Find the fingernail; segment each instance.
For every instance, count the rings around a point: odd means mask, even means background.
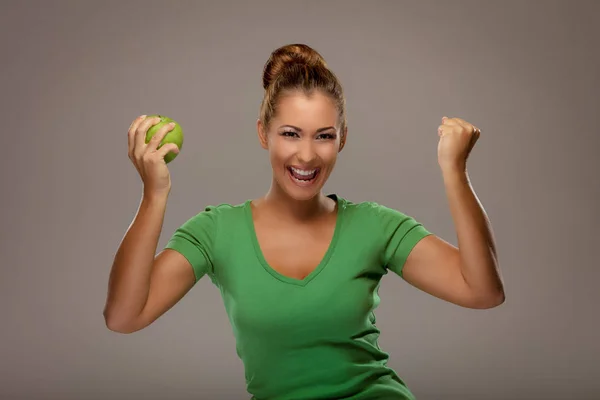
[[[173,127],[176,125],[174,124],[176,123],[172,122],[168,124],[170,125],[169,126]]]
[[[140,116],[140,119],[146,118],[147,116],[148,115],[144,115]]]

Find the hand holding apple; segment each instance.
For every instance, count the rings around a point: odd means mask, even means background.
[[[159,149],[164,145],[168,143],[173,143],[177,146],[178,150],[181,150],[183,143],[183,134],[181,126],[177,122],[170,118],[163,115],[151,115],[146,118],[159,118],[160,122],[150,127],[146,134],[145,143],[148,144],[149,142],[163,126],[170,124],[175,124],[166,134],[160,142],[157,148]],[[164,160],[167,164],[174,160],[177,156],[179,152],[170,151],[165,155]]]
[[[183,136],[181,128],[176,122],[164,116],[154,115],[150,116],[140,116],[133,121],[128,130],[128,155],[140,175],[144,185],[144,194],[152,196],[156,195],[161,196],[169,193],[171,184],[169,171],[166,164],[174,159],[179,152],[183,141]]]

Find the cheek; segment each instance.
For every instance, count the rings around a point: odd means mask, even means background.
[[[292,145],[283,141],[277,140],[273,140],[270,144],[269,148],[270,158],[274,166],[286,162],[294,153],[294,149]]]
[[[331,143],[331,144],[324,145],[320,148],[318,152],[319,156],[323,162],[330,164],[335,162],[337,159],[339,145]]]

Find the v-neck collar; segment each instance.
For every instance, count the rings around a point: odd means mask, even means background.
[[[246,218],[254,248],[256,255],[264,269],[274,277],[282,282],[299,286],[305,286],[317,276],[327,265],[335,249],[340,233],[343,222],[346,203],[344,199],[335,194],[326,195],[337,203],[337,210],[336,221],[333,235],[327,250],[320,262],[304,279],[298,279],[284,275],[272,268],[266,260],[257,236],[253,218],[251,204],[252,200],[247,200],[244,205]]]

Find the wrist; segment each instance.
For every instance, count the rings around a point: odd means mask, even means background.
[[[169,191],[164,191],[158,192],[148,191],[144,190],[142,196],[142,203],[149,206],[160,205],[165,205],[167,202],[169,194]]]
[[[447,183],[453,183],[457,182],[464,183],[468,183],[469,181],[466,165],[462,164],[461,165],[457,164],[457,165],[442,166],[441,168],[444,181]]]

